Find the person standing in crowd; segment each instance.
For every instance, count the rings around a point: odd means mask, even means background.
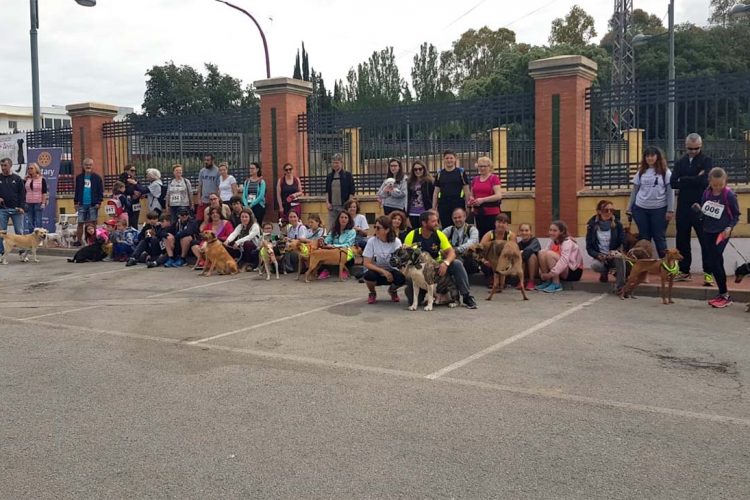
[[[414,229],[420,227],[420,215],[433,207],[434,180],[429,172],[425,163],[419,160],[413,162],[409,178],[407,182],[407,211],[411,228]]]
[[[727,187],[727,174],[722,168],[713,168],[709,173],[709,188],[704,191],[700,204],[696,203],[692,208],[703,213],[703,230],[706,240],[706,249],[708,253],[708,264],[719,289],[719,294],[708,303],[715,308],[724,308],[732,304],[732,299],[728,293],[726,273],[724,267],[723,253],[730,239],[733,229],[739,221],[740,209],[736,194]]]
[[[282,210],[281,217],[287,219],[291,211],[294,211],[298,217],[301,215],[301,207],[299,199],[303,195],[301,181],[294,173],[294,168],[291,163],[287,163],[283,166],[284,174],[278,181],[276,191],[277,201]]]
[[[452,214],[453,225],[446,228],[443,231],[454,249],[458,257],[462,262],[468,274],[478,273],[480,269],[479,264],[476,260],[465,255],[466,251],[472,246],[479,242],[479,232],[477,228],[466,222],[467,216],[466,211],[461,207],[457,207]]]
[[[171,220],[174,226],[177,222],[180,211],[185,208],[189,210],[192,206],[192,186],[189,180],[183,176],[183,167],[178,163],[173,166],[173,178],[168,185],[166,200],[167,208],[169,209]]]
[[[694,230],[699,243],[701,250],[704,285],[709,286],[713,284],[713,277],[708,271],[710,264],[708,259],[706,247],[711,243],[704,238],[702,226],[701,213],[694,211],[691,207],[697,203],[701,203],[702,196],[708,185],[708,173],[713,167],[712,159],[702,152],[702,137],[694,132],[686,137],[685,144],[687,153],[676,162],[670,182],[672,188],[678,190],[675,218],[676,222],[676,247],[684,258],[679,263],[680,273],[674,277],[674,281],[689,281],[692,262],[691,235]]]
[[[239,194],[239,188],[235,177],[229,174],[228,169],[228,162],[221,162],[219,165],[219,194],[223,203],[228,204],[231,198]]]
[[[124,183],[120,181],[117,181],[113,184],[111,198],[105,203],[105,212],[107,216],[115,219],[116,220],[123,220],[129,224],[129,217],[127,212],[130,199],[126,194],[126,187]]]
[[[569,235],[567,225],[562,221],[552,221],[549,230],[550,243],[548,249],[539,252],[540,276],[543,281],[537,286],[536,290],[551,293],[562,292],[561,281],[575,282],[581,279],[583,271],[583,258],[579,247],[574,238]]]
[[[77,212],[77,241],[72,244],[75,246],[81,246],[84,227],[87,223],[96,224],[99,209],[104,197],[104,185],[101,176],[93,172],[94,161],[90,158],[83,159],[83,172],[76,177],[75,184],[74,204]]]
[[[389,215],[392,211],[397,210],[405,211],[407,199],[407,183],[401,161],[397,159],[393,158],[389,160],[389,171],[388,175],[378,191],[377,196],[382,204],[385,214]]]
[[[8,221],[12,220],[14,228],[15,234],[24,234],[24,218],[26,198],[25,188],[23,179],[16,174],[12,173],[12,160],[9,158],[3,158],[0,162],[0,230],[8,231]],[[2,239],[0,239],[0,255],[4,255],[4,247]]]
[[[351,173],[343,170],[343,158],[341,154],[337,153],[332,156],[331,163],[331,170],[326,177],[326,189],[328,216],[328,228],[332,229],[340,212],[344,210],[344,203],[356,194],[356,190],[354,180]]]
[[[454,249],[443,232],[438,229],[438,216],[435,211],[429,210],[420,215],[421,226],[408,234],[403,243],[406,246],[418,245],[422,251],[431,255],[439,264],[438,272],[440,276],[450,275],[462,296],[464,306],[470,309],[477,309],[476,300],[471,296],[468,276],[462,263],[457,257]],[[406,291],[407,298],[410,302],[413,297],[409,284]]]
[[[219,173],[214,161],[214,157],[211,153],[204,156],[204,165],[199,172],[198,178],[197,195],[200,204],[196,210],[196,217],[198,221],[203,221],[205,217],[205,210],[209,203],[209,196],[214,195],[219,196]]]
[[[599,281],[603,283],[608,283],[610,269],[614,269],[616,273],[616,287],[618,291],[624,286],[626,279],[626,263],[622,255],[622,248],[625,237],[624,229],[621,223],[614,216],[614,206],[609,200],[600,200],[597,205],[596,214],[587,221],[586,246],[587,253],[594,259],[591,265],[591,269],[600,274]]]
[[[374,304],[377,300],[376,286],[383,286],[388,285],[388,291],[392,302],[396,303],[400,301],[397,290],[406,283],[405,276],[397,269],[393,268],[390,264],[390,256],[401,247],[402,243],[391,227],[391,219],[387,216],[380,216],[374,224],[375,236],[369,239],[363,251],[363,264],[367,270],[363,277],[365,283],[368,289],[368,304]]]
[[[469,199],[468,204],[473,213],[480,238],[489,232],[493,230],[495,218],[500,212],[500,206],[502,199],[501,182],[499,176],[494,173],[491,158],[484,156],[477,159],[477,166],[479,174],[472,179],[471,186],[471,191],[472,195]]]
[[[464,169],[458,166],[456,156],[454,152],[450,150],[446,150],[443,154],[443,167],[438,173],[435,180],[432,206],[436,208],[438,212],[441,226],[446,227],[451,224],[453,210],[458,207],[466,208],[466,203],[471,197],[471,192],[468,180]]]
[[[249,169],[249,176],[245,181],[243,185],[242,199],[244,207],[249,207],[253,212],[256,221],[260,226],[263,222],[265,211],[265,205],[266,183],[262,176],[260,164],[257,162],[251,162]]]
[[[161,180],[161,174],[159,170],[154,168],[150,168],[146,170],[146,179],[149,184],[147,197],[148,203],[148,210],[157,212],[161,215],[166,207],[166,194],[163,189],[163,184]]]
[[[27,168],[27,178],[25,182],[25,188],[26,194],[25,198],[27,210],[26,213],[26,233],[29,234],[36,228],[42,227],[42,215],[49,198],[46,180],[42,175],[41,171],[37,163],[30,163]]]
[[[674,192],[670,184],[671,172],[667,167],[667,163],[662,152],[658,147],[649,146],[644,152],[641,164],[633,181],[633,187],[628,206],[627,213],[632,215],[638,227],[640,240],[653,240],[660,258],[664,257],[667,249],[666,236],[666,229],[669,222],[674,216]]]
[[[125,195],[129,197],[129,200],[127,212],[130,226],[137,229],[139,220],[141,205],[140,200],[145,190],[139,183],[137,179],[137,171],[135,166],[131,164],[127,164],[124,171],[120,175],[119,180],[125,184]]]

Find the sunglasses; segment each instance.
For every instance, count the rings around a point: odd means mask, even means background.
[[[288,168],[283,170],[286,172],[292,172],[292,169]]]
[[[687,150],[690,151],[698,151],[702,148],[700,147],[688,147]]]
[[[614,209],[606,208],[602,209],[601,208],[601,212],[606,213],[610,213],[614,212]]]

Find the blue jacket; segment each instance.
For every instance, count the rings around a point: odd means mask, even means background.
[[[104,188],[102,178],[98,174],[91,172],[91,206],[99,205],[102,203],[104,196]],[[83,195],[85,174],[81,173],[75,177],[75,184],[74,205],[82,205],[83,199]]]

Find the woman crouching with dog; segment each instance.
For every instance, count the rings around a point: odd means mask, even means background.
[[[550,226],[549,231],[550,243],[548,249],[539,252],[540,277],[543,281],[535,290],[553,293],[562,291],[561,280],[573,282],[581,280],[583,269],[583,258],[579,247],[575,240],[568,234],[567,225],[562,221],[553,221]]]
[[[392,302],[399,302],[397,289],[405,284],[405,277],[401,272],[390,265],[390,256],[403,245],[392,228],[392,219],[387,216],[380,216],[374,223],[375,237],[369,239],[363,252],[364,266],[367,270],[363,278],[369,291],[368,298],[368,304],[373,304],[377,301],[376,286],[382,286],[389,285],[388,291]]]
[[[597,205],[596,214],[587,223],[586,246],[587,253],[594,259],[591,266],[592,270],[600,274],[599,281],[607,284],[609,277],[609,272],[614,269],[616,274],[616,287],[618,291],[625,285],[626,277],[626,262],[622,254],[622,249],[625,237],[624,229],[620,221],[616,220],[614,216],[614,206],[609,200],[600,200]]]
[[[240,214],[240,223],[227,238],[224,244],[229,254],[241,264],[246,264],[246,271],[250,271],[259,265],[258,256],[259,237],[261,232],[260,227],[255,220],[253,212],[251,208],[243,208]]]

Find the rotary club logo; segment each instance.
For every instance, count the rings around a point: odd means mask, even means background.
[[[52,155],[48,152],[44,151],[39,154],[37,161],[38,165],[43,168],[50,166],[52,162]]]

